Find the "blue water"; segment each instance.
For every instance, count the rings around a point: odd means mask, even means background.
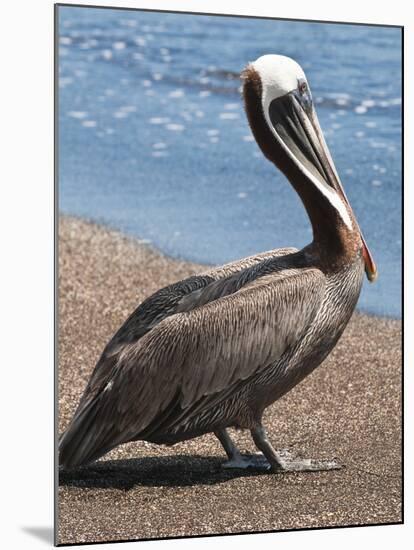
[[[380,315],[401,316],[401,38],[400,29],[239,18],[60,7],[59,12],[59,207],[62,212],[90,218],[147,240],[171,256],[207,263],[222,263],[257,252],[286,245],[301,247],[311,241],[310,225],[302,205],[289,183],[263,156],[251,136],[242,107],[239,74],[248,61],[268,52],[293,56],[304,68],[311,86],[318,115],[342,181],[380,272],[377,284],[364,283],[359,309]]]

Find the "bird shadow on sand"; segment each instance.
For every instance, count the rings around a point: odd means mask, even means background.
[[[98,462],[82,468],[71,470],[59,470],[59,485],[86,488],[107,488],[128,490],[138,486],[156,487],[160,486],[181,487],[199,485],[212,485],[225,482],[236,478],[263,475],[267,474],[266,470],[252,469],[240,469],[228,470],[221,467],[225,459],[217,457],[176,455],[168,457],[149,457]]]

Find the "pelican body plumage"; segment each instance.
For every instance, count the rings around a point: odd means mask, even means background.
[[[278,55],[265,55],[247,66],[242,74],[245,111],[253,134],[265,157],[284,173],[300,197],[309,216],[313,231],[313,241],[301,250],[286,248],[268,251],[213,269],[163,288],[140,304],[106,346],[92,374],[72,420],[59,441],[59,461],[63,468],[74,468],[96,460],[115,447],[126,442],[142,440],[169,445],[214,431],[228,455],[227,467],[261,466],[275,470],[320,470],[340,467],[336,461],[306,460],[295,459],[274,449],[261,422],[264,410],[311,373],[329,354],[345,329],[358,300],[365,272],[370,281],[376,278],[376,268],[340,181],[317,119],[308,82],[300,66],[292,59]],[[230,427],[249,429],[255,444],[263,454],[251,457],[242,456],[226,431]]]

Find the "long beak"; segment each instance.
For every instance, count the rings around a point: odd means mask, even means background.
[[[349,228],[354,223],[360,235],[362,245],[362,251],[365,264],[365,272],[369,281],[373,282],[377,277],[377,268],[360,229],[353,215],[351,219],[352,210],[342,185],[323,135],[317,116],[310,99],[298,98],[296,92],[292,92],[271,102],[269,106],[269,118],[278,138],[300,169],[315,182],[321,192],[330,197],[331,202],[335,198],[335,205],[341,214],[343,219]]]

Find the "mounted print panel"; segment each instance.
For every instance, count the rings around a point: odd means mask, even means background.
[[[401,133],[402,27],[365,25],[56,5],[56,86],[58,229],[58,417],[57,422],[58,470],[56,543],[60,545],[401,523],[401,453],[402,137]]]

